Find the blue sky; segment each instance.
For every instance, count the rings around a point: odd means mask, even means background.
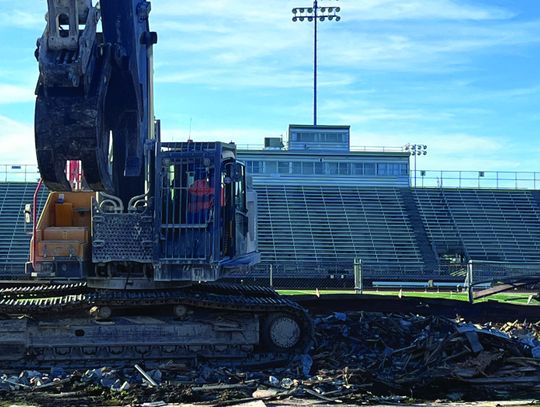
[[[320,68],[319,124],[351,124],[352,144],[360,146],[400,146],[409,142],[427,144],[430,152],[418,162],[418,168],[437,169],[539,171],[540,141],[540,0],[340,0],[342,21],[326,22],[320,26],[319,45]],[[243,0],[199,0],[189,3],[176,0],[154,0],[151,18],[152,29],[158,31],[159,42],[155,49],[156,114],[162,119],[163,137],[168,140],[185,140],[192,121],[192,139],[234,141],[240,144],[261,144],[263,137],[284,134],[289,123],[312,123],[312,31],[310,23],[292,23],[291,7],[310,5],[310,0],[253,1]],[[30,163],[35,162],[33,148],[33,93],[38,72],[33,54],[36,40],[44,29],[45,0],[0,0],[0,127],[0,163]],[[335,0],[321,0],[320,5],[337,5]]]

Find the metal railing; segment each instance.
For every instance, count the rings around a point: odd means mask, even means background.
[[[401,146],[350,146],[350,152],[394,152],[392,153],[401,152],[406,152],[405,147]],[[262,151],[260,150],[269,151],[288,151],[287,147],[279,148],[267,148],[266,150],[263,144],[237,144],[237,149],[241,151]]]
[[[485,171],[464,171],[442,170],[410,170],[410,186],[420,188],[466,188],[489,189],[518,189],[535,190],[540,189],[540,172]],[[33,164],[0,164],[0,182],[37,182],[40,177],[37,165]],[[350,151],[370,151],[393,152],[404,151],[402,147],[387,147],[366,146],[362,147],[352,147]],[[249,150],[262,150],[262,145],[250,144],[246,145],[238,145],[238,149]]]
[[[296,262],[292,261],[261,263],[249,271],[243,271],[228,275],[229,279],[240,281],[249,284],[267,285],[284,289],[356,289],[358,282],[358,278],[355,274],[355,268],[354,259],[349,261],[337,262]],[[441,276],[437,270],[426,274],[422,262],[404,263],[382,263],[365,262],[358,257],[357,261],[361,262],[361,277],[364,281],[385,280],[403,281],[412,279],[426,281],[436,279],[446,279],[448,276]]]
[[[40,177],[39,171],[37,165],[33,164],[0,164],[0,182],[37,182]]]
[[[536,276],[540,275],[540,262],[515,262],[493,261],[470,260],[467,266],[466,283],[469,284],[479,283],[517,277]]]
[[[423,187],[450,188],[500,189],[524,189],[531,190],[540,189],[540,172],[522,172],[500,171],[459,171],[437,170],[411,170],[411,178],[410,183],[412,187],[425,188]]]
[[[29,276],[25,274],[25,267],[24,263],[18,263],[6,262],[2,261],[0,264],[0,279],[18,279],[20,280],[29,278]]]

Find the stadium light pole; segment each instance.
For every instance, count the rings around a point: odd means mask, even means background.
[[[417,175],[416,164],[417,156],[419,156],[423,155],[423,156],[427,155],[427,149],[428,149],[427,145],[419,144],[412,144],[408,143],[405,147],[405,151],[409,152],[411,156],[414,156],[414,188],[416,188],[417,184]]]
[[[313,89],[314,87],[313,116],[313,121],[315,127],[317,124],[317,63],[318,65],[317,56],[317,25],[318,21],[323,22],[326,20],[334,20],[338,21],[342,18],[337,14],[341,11],[340,7],[319,7],[318,0],[314,0],[312,7],[296,7],[292,9],[293,16],[291,21],[295,22],[299,21],[302,22],[304,21],[313,22],[314,26],[314,82]]]

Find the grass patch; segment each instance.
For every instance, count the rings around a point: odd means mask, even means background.
[[[445,299],[464,301],[468,301],[467,293],[449,292],[441,292],[408,291],[400,293],[402,297],[415,298],[422,298]],[[476,302],[495,301],[522,304],[528,304],[530,293],[511,293],[501,293],[475,301]],[[317,290],[278,290],[279,293],[283,295],[315,295]],[[400,295],[399,291],[370,291],[364,291],[364,294],[396,297]],[[338,294],[355,294],[354,290],[319,290],[319,295]],[[540,305],[539,301],[533,299],[529,305]]]

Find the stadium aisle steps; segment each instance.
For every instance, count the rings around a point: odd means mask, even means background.
[[[439,269],[439,259],[433,248],[433,244],[429,239],[416,203],[415,198],[411,189],[405,188],[400,189],[401,196],[407,214],[409,218],[414,236],[424,263],[426,273],[435,274]]]

